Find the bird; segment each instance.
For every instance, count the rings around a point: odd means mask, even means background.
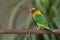
[[[50,28],[48,22],[47,17],[46,19],[45,15],[43,15],[42,11],[40,9],[36,8],[32,7],[34,8],[30,8],[29,11],[32,15],[32,17],[35,22],[37,26],[37,30],[41,29],[46,30],[50,30],[48,31],[54,32],[53,29]]]

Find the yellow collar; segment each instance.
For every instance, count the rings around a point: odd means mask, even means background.
[[[41,11],[40,10],[36,10],[32,15],[33,15],[34,18],[36,14],[42,15]]]

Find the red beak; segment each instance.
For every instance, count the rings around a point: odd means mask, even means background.
[[[29,12],[32,13],[32,8],[31,9],[30,7]]]

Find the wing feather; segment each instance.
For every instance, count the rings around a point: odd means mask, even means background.
[[[35,15],[35,18],[34,19],[36,23],[42,24],[46,26],[48,26],[48,22],[44,15],[37,15],[39,14]]]

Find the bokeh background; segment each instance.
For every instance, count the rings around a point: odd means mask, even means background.
[[[29,12],[29,8],[34,7],[39,8],[41,10],[48,20],[51,26],[51,28],[58,29],[60,28],[60,0],[0,0],[0,29],[20,29],[24,28],[28,29],[33,28],[33,30],[36,26],[32,18],[32,16]],[[0,40],[60,40],[60,34],[37,34],[39,35],[35,34],[0,34]]]

